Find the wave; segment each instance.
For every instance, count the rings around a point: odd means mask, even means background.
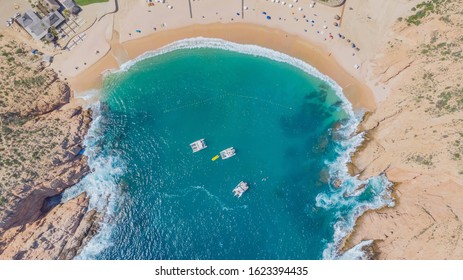
[[[337,220],[334,226],[334,233],[332,242],[328,243],[323,253],[323,259],[347,259],[351,257],[355,259],[362,258],[360,253],[353,254],[352,252],[361,250],[365,245],[359,244],[347,252],[341,253],[341,247],[345,239],[354,229],[357,218],[363,214],[368,210],[375,210],[385,206],[392,207],[394,204],[391,194],[392,190],[392,183],[388,181],[387,177],[383,174],[363,180],[359,179],[358,175],[352,177],[348,170],[348,165],[351,161],[351,155],[354,153],[364,140],[364,133],[355,134],[358,126],[361,120],[361,115],[351,115],[349,121],[342,126],[339,130],[334,132],[339,134],[342,140],[337,143],[336,152],[338,156],[331,162],[326,162],[329,168],[329,175],[330,190],[319,194],[316,198],[316,206],[333,211]],[[334,187],[338,182],[342,182],[338,187]]]
[[[384,175],[361,180],[356,176],[350,176],[347,166],[351,159],[351,155],[363,141],[363,133],[355,134],[364,112],[355,113],[352,106],[343,93],[342,89],[334,80],[318,71],[317,69],[301,60],[273,50],[254,45],[243,45],[219,39],[198,37],[176,41],[159,49],[146,52],[135,59],[122,64],[119,70],[106,71],[104,76],[127,71],[137,63],[149,58],[182,49],[197,49],[206,48],[219,49],[266,58],[291,65],[327,83],[335,92],[337,96],[341,101],[341,107],[349,117],[349,121],[343,124],[339,130],[333,132],[341,136],[336,148],[337,156],[334,161],[325,163],[329,166],[330,182],[332,186],[336,180],[341,180],[342,184],[337,188],[331,187],[329,191],[321,193],[316,197],[316,206],[334,211],[337,221],[334,225],[334,233],[332,241],[328,243],[323,253],[323,259],[356,259],[363,258],[364,254],[362,250],[367,244],[363,242],[343,254],[340,253],[340,247],[344,239],[353,229],[357,218],[369,209],[376,209],[386,206],[392,206],[394,202],[391,197],[391,184]],[[124,165],[122,161],[117,155],[105,156],[99,155],[98,151],[101,147],[98,142],[102,136],[101,117],[99,113],[99,102],[93,106],[97,116],[92,124],[84,144],[86,148],[85,154],[89,159],[89,165],[93,172],[87,176],[77,185],[65,192],[64,197],[68,199],[82,191],[86,191],[90,197],[90,206],[106,213],[100,232],[88,243],[77,258],[94,258],[103,250],[111,245],[110,235],[112,227],[110,221],[117,207],[118,195],[119,197],[117,182],[124,171]],[[367,197],[366,193],[372,194]]]
[[[90,101],[99,98],[100,90],[96,89],[90,89],[90,90],[82,92],[74,92],[74,98],[82,99],[85,101]]]
[[[364,250],[369,247],[373,244],[373,240],[366,240],[361,242],[338,257],[337,259],[342,260],[364,260],[369,258],[371,256]]]
[[[279,62],[289,64],[329,84],[335,91],[338,97],[342,100],[343,108],[349,115],[354,115],[354,114],[351,104],[344,95],[341,88],[334,80],[318,71],[316,68],[299,59],[295,58],[283,53],[256,45],[235,43],[221,39],[211,38],[197,37],[195,38],[183,39],[172,43],[158,49],[145,52],[138,57],[123,64],[116,70],[107,71],[104,75],[110,75],[114,73],[125,72],[139,62],[150,58],[178,50],[187,49],[201,49],[208,48],[225,50],[250,55],[267,58]]]
[[[112,221],[117,212],[121,198],[120,188],[118,187],[120,177],[125,173],[125,164],[118,155],[112,154],[106,154],[102,148],[102,143],[105,126],[103,117],[101,114],[101,104],[98,102],[91,105],[93,121],[84,141],[85,150],[84,154],[88,159],[88,164],[91,170],[90,174],[86,176],[77,184],[63,193],[63,202],[73,198],[83,192],[86,192],[89,198],[89,209],[95,209],[104,214],[100,225],[100,229],[96,236],[94,236],[75,259],[93,259],[103,250],[111,245],[110,235],[112,230]]]

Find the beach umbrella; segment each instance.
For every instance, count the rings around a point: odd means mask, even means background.
[[[356,48],[356,46],[353,42],[351,46],[353,47],[351,48]]]
[[[336,22],[334,22],[334,26],[338,27],[340,25]]]
[[[334,19],[336,20],[340,20],[340,16],[339,15],[335,15]]]
[[[268,21],[269,20],[272,18],[269,16],[266,17]]]

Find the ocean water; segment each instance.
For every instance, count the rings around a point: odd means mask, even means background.
[[[355,113],[334,82],[303,62],[273,51],[255,46],[243,46],[219,40],[198,38],[178,42],[159,51],[146,54],[106,76],[99,103],[93,106],[95,118],[86,141],[86,154],[93,172],[64,194],[65,200],[85,190],[89,193],[92,206],[106,214],[101,229],[77,258],[104,259],[284,259],[363,258],[361,246],[343,255],[337,251],[341,240],[352,228],[357,217],[366,210],[391,205],[390,184],[383,175],[363,181],[348,175],[346,166],[351,154],[362,141],[362,134],[353,135],[360,115]],[[238,155],[226,160],[211,161],[221,150],[232,146],[236,149]],[[240,198],[233,197],[232,190],[241,181],[247,182],[251,188]],[[204,137],[209,148],[193,154],[189,143]],[[343,181],[340,187],[333,186],[336,180]]]

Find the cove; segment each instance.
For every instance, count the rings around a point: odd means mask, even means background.
[[[383,181],[368,185],[351,198],[338,205],[340,192],[333,187],[333,165],[353,146],[345,145],[346,138],[341,128],[349,125],[353,115],[333,84],[317,75],[311,75],[292,64],[261,56],[218,48],[204,47],[200,48],[181,48],[140,59],[124,69],[106,76],[99,106],[99,120],[93,127],[99,133],[90,136],[94,141],[86,148],[97,171],[80,185],[90,187],[92,176],[112,177],[113,191],[93,195],[94,200],[109,201],[102,209],[108,213],[101,235],[94,238],[83,253],[83,257],[102,259],[322,259],[328,246],[336,241],[337,227],[344,216],[351,217],[343,221],[350,226],[359,209],[364,209],[384,191]],[[232,146],[236,149],[237,155],[227,160],[210,160],[221,151]],[[248,182],[250,189],[240,198],[233,197],[232,190],[241,181]],[[193,154],[189,143],[204,137],[209,148]],[[357,183],[353,181],[347,188],[355,189]],[[105,179],[98,181],[101,186],[92,186],[101,189]],[[105,242],[104,246],[95,246],[95,242]]]

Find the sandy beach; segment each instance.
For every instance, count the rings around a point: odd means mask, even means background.
[[[70,79],[73,88],[78,91],[82,91],[99,86],[101,79],[96,77],[106,70],[115,68],[128,59],[132,59],[146,51],[156,49],[180,39],[202,36],[219,38],[243,44],[254,44],[270,48],[304,60],[332,78],[343,87],[348,98],[356,107],[374,111],[375,102],[384,99],[386,89],[379,86],[369,79],[368,60],[376,56],[375,48],[387,39],[376,30],[386,30],[393,23],[392,19],[377,21],[367,19],[382,17],[381,11],[388,11],[392,14],[402,12],[413,4],[403,0],[398,10],[395,4],[372,4],[367,6],[361,5],[359,1],[350,1],[348,9],[341,7],[334,8],[319,4],[312,8],[309,1],[299,1],[285,4],[269,1],[245,1],[244,17],[240,1],[223,3],[208,0],[192,1],[193,18],[190,18],[188,5],[180,1],[170,1],[164,4],[155,3],[153,7],[147,6],[146,2],[141,0],[132,0],[119,3],[119,12],[106,16],[87,32],[91,43],[84,43],[73,49],[71,53],[56,57],[55,69]],[[336,16],[342,14],[343,18],[339,27],[334,26]],[[353,49],[351,44],[356,44],[360,51]],[[100,35],[104,32],[106,40]],[[374,96],[370,90],[376,91]]]
[[[344,249],[349,249],[364,240],[375,240],[376,259],[431,259],[462,258],[461,246],[463,229],[459,218],[463,211],[454,198],[461,196],[463,149],[460,145],[462,118],[458,100],[446,96],[458,96],[460,66],[458,59],[463,34],[456,26],[463,22],[457,8],[461,1],[443,4],[441,14],[431,13],[418,24],[407,24],[405,19],[413,14],[412,10],[421,0],[378,1],[372,0],[348,0],[345,5],[333,8],[318,3],[312,8],[308,0],[291,1],[255,0],[236,1],[194,0],[171,0],[151,6],[144,0],[126,0],[95,4],[84,7],[82,15],[89,22],[85,40],[70,50],[56,51],[38,46],[46,53],[55,53],[54,61],[51,66],[63,80],[68,81],[76,97],[92,89],[100,89],[104,73],[151,50],[155,50],[178,40],[196,37],[218,38],[242,44],[254,44],[278,51],[303,60],[334,80],[342,87],[346,96],[356,109],[369,112],[358,130],[365,132],[365,143],[353,156],[353,173],[363,178],[385,173],[394,184],[395,207],[368,212],[357,221],[357,228],[346,241]],[[25,38],[22,32],[17,38]]]
[[[305,41],[294,35],[288,34],[281,31],[251,24],[235,23],[231,24],[217,24],[195,25],[168,31],[164,31],[120,44],[119,46],[127,55],[122,59],[114,59],[119,55],[110,52],[103,58],[89,68],[70,80],[73,90],[82,91],[101,87],[102,73],[109,69],[115,69],[120,65],[116,62],[124,62],[135,58],[150,50],[155,50],[181,39],[199,37],[218,38],[233,42],[244,44],[252,44],[266,47],[289,55],[302,60],[317,68],[322,73],[334,79],[343,89],[350,102],[357,108],[363,108],[370,111],[375,109],[375,101],[371,90],[349,73],[343,69],[331,55],[317,46]]]

